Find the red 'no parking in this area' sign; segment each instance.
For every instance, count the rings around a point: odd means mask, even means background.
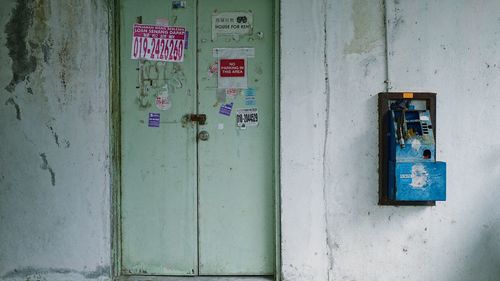
[[[220,77],[245,77],[245,60],[243,59],[220,59]]]

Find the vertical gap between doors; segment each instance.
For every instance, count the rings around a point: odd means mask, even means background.
[[[199,202],[200,202],[199,198],[200,192],[199,193],[200,181],[199,165],[198,140],[198,135],[199,125],[197,121],[196,126],[195,134],[196,146],[196,178],[197,176],[196,184],[196,219],[197,231],[196,229],[197,237],[197,242],[196,265],[196,275],[200,275],[200,237]],[[193,0],[194,9],[195,21],[195,38],[194,42],[195,52],[195,83],[196,87],[195,100],[195,106],[196,114],[200,114],[199,111],[199,96],[198,69],[199,65],[198,52],[198,34],[199,21],[198,2],[197,0]]]

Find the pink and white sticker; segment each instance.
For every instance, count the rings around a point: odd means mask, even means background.
[[[180,27],[159,25],[134,24],[133,29],[133,35],[131,53],[131,59],[140,59],[156,61],[178,62],[182,62],[184,57],[184,50],[186,38],[186,31],[184,27]]]
[[[155,103],[158,109],[163,110],[167,110],[171,108],[172,104],[170,99],[169,98],[168,94],[157,95]]]

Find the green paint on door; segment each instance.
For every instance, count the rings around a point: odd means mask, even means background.
[[[275,129],[273,1],[265,0],[246,1],[240,0],[187,1],[184,8],[171,9],[173,1],[155,0],[147,1],[122,0],[120,4],[120,70],[121,132],[121,260],[122,275],[273,275],[275,271],[274,146]],[[144,24],[155,24],[157,19],[168,19],[171,26],[185,26],[189,33],[189,45],[182,63],[140,62],[130,59],[132,25],[140,15]],[[250,48],[256,55],[246,59],[245,73],[249,90],[226,91],[217,89],[217,58],[213,56],[213,48]],[[252,34],[237,36],[220,34],[212,40],[212,16],[226,12],[242,12],[251,13],[253,20]],[[244,130],[236,127],[236,110],[241,109],[258,107],[258,126],[249,126]],[[167,90],[172,106],[166,110],[159,110],[155,104],[156,96]],[[187,114],[206,114],[207,121],[204,126],[182,119]],[[160,127],[148,127],[149,113],[160,113]],[[220,106],[233,103],[229,116],[220,113]],[[198,133],[204,131],[208,133],[207,141],[198,140]]]
[[[199,1],[198,13],[198,43],[199,111],[207,114],[208,125],[201,127],[210,133],[211,137],[209,141],[199,143],[198,148],[199,174],[199,256],[200,274],[220,275],[227,274],[243,275],[250,274],[257,275],[274,274],[274,139],[273,34],[273,2],[267,0],[241,1]],[[214,61],[213,48],[254,48],[255,56],[247,59],[248,86],[255,89],[255,100],[258,111],[259,127],[249,127],[245,130],[236,129],[236,110],[242,108],[251,108],[255,106],[245,106],[245,92],[231,100],[227,98],[226,103],[233,102],[233,113],[228,117],[218,113],[218,107],[213,107],[215,99],[214,89],[217,85],[217,78],[208,79],[207,68]],[[237,11],[250,11],[253,16],[253,35],[236,36],[217,36],[217,40],[211,41],[211,26],[212,14],[215,10],[219,13]],[[220,123],[224,124],[224,130],[218,130],[216,126]]]

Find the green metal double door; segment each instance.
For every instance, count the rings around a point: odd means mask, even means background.
[[[127,275],[272,275],[275,271],[275,153],[275,122],[273,0],[193,0],[187,1],[153,0],[146,1],[122,0],[120,4],[120,86],[121,122],[120,254],[121,273]],[[146,24],[162,24],[185,27],[188,34],[182,62],[141,61],[131,59],[133,25],[139,18]],[[243,75],[239,73],[237,79],[220,73],[223,66],[219,52],[228,54],[230,61],[244,62]],[[225,33],[224,26],[213,27],[214,22],[223,23],[239,12],[243,16],[236,19],[251,24],[251,30]],[[238,123],[249,116],[253,117],[246,126]],[[206,116],[206,122],[196,119],[202,114]],[[254,115],[237,115],[248,110]]]

